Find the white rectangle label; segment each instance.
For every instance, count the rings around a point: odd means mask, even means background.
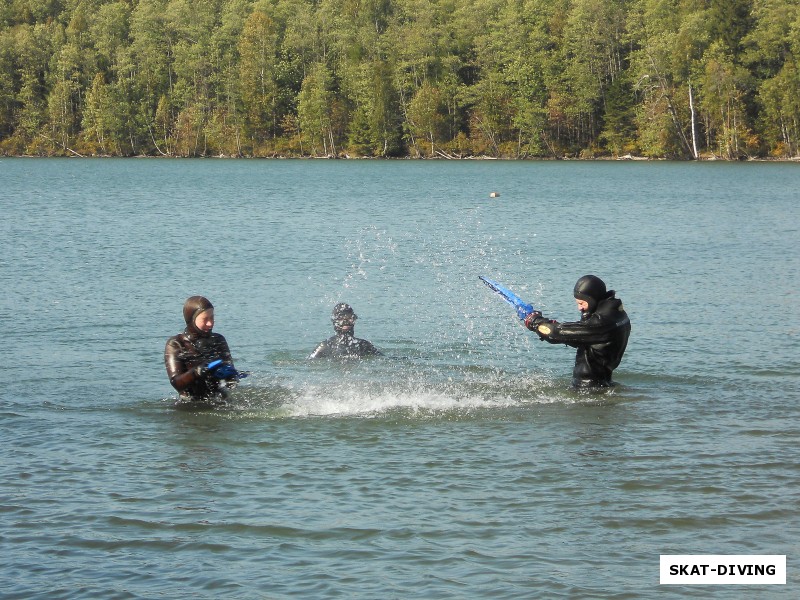
[[[660,584],[700,585],[717,584],[786,584],[786,555],[660,555]]]

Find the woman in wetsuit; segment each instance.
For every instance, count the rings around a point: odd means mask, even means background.
[[[546,319],[537,310],[526,317],[525,326],[539,335],[540,339],[555,344],[563,344],[577,348],[572,385],[579,388],[608,387],[613,385],[612,372],[620,363],[626,348],[631,328],[630,321],[621,301],[616,298],[613,290],[607,292],[605,282],[593,275],[586,275],[577,281],[574,288],[574,296],[581,314],[581,321],[561,323]]]
[[[228,393],[228,388],[235,384],[242,375],[235,370],[228,344],[222,335],[212,332],[214,321],[214,308],[209,300],[201,296],[192,296],[186,300],[183,309],[183,314],[186,325],[184,332],[170,337],[166,344],[164,357],[167,373],[171,384],[180,394],[179,403],[205,403],[212,404],[224,400]]]

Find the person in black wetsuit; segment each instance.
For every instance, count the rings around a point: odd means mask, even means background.
[[[333,309],[331,317],[333,324],[335,335],[320,343],[310,355],[309,359],[324,358],[357,358],[374,355],[381,355],[380,351],[368,341],[354,337],[354,327],[357,316],[350,305],[343,303],[339,303]]]
[[[524,319],[525,327],[537,333],[541,340],[556,344],[564,344],[577,348],[572,384],[576,388],[609,387],[613,385],[612,372],[620,363],[626,348],[631,328],[630,321],[621,301],[616,298],[613,290],[607,292],[605,282],[593,275],[586,275],[577,281],[574,288],[574,296],[581,314],[581,321],[561,323],[544,318],[538,310],[530,314]]]
[[[179,403],[201,403],[214,404],[225,400],[228,394],[228,388],[233,386],[243,375],[235,370],[229,347],[225,338],[220,334],[212,332],[214,321],[214,308],[209,300],[201,296],[192,296],[186,300],[183,309],[183,314],[186,325],[184,332],[170,337],[166,344],[164,357],[167,373],[171,384],[180,394]]]

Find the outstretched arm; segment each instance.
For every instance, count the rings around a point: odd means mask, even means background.
[[[564,344],[571,346],[587,345],[607,342],[609,333],[615,330],[617,326],[614,322],[602,318],[597,314],[584,321],[560,323],[554,320],[545,319],[540,313],[532,313],[525,321],[525,326],[539,335],[540,339],[553,343]]]

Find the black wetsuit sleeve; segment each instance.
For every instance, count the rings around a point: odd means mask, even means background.
[[[188,363],[183,357],[183,349],[177,338],[174,337],[169,339],[166,345],[164,358],[167,372],[171,385],[179,392],[183,392],[193,384],[199,377],[195,370],[199,363]]]
[[[312,359],[323,358],[330,356],[330,348],[327,340],[320,343],[315,349],[308,357],[308,359]]]
[[[220,334],[216,334],[215,337],[216,354],[225,364],[229,364],[230,366],[235,368],[229,346],[225,338]],[[235,376],[231,378],[225,380],[227,381],[239,381]]]
[[[531,328],[542,339],[551,343],[563,344],[575,347],[603,343],[608,341],[611,333],[617,329],[618,325],[612,320],[603,318],[596,314],[585,321],[560,323],[556,321],[541,321],[535,324]]]
[[[379,356],[383,353],[375,347],[370,341],[362,340],[363,344],[361,350],[361,355],[374,355]]]
[[[220,334],[216,340],[218,352],[217,356],[221,359],[226,363],[233,365],[233,361],[230,349],[228,344],[225,338]]]

